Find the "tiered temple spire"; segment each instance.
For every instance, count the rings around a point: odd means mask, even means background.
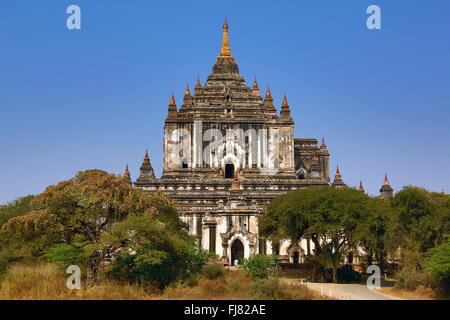
[[[225,21],[223,26],[223,30],[222,43],[220,53],[213,67],[213,74],[226,74],[237,75],[239,74],[239,70],[238,66],[231,53],[228,34],[228,25],[225,17]]]
[[[177,108],[174,97],[174,96],[173,92],[172,94],[169,105],[168,112],[168,116],[169,118],[173,118],[178,116]]]
[[[280,116],[285,120],[292,120],[291,114],[290,113],[290,109],[287,100],[286,95],[285,93],[282,105],[281,110]]]
[[[365,191],[363,187],[362,181],[360,181],[360,183],[359,190],[363,192],[364,194]]]
[[[148,150],[146,150],[146,153],[142,164],[140,168],[140,175],[139,179],[151,179],[155,178],[154,170],[153,170],[148,154]]]
[[[198,76],[196,84],[195,89],[201,88],[202,86],[200,81],[199,76]]]
[[[260,96],[260,91],[258,86],[257,83],[256,77],[255,77],[253,86],[252,90],[252,94],[255,96]]]
[[[272,111],[276,111],[276,110],[273,104],[273,99],[271,95],[269,87],[267,87],[267,89],[264,101],[264,108],[265,108]]]
[[[284,94],[284,98],[283,101],[282,106],[288,106],[287,97],[286,99],[286,94]]]
[[[337,168],[333,183],[332,184],[333,187],[345,187],[346,185],[343,181],[339,170],[339,166],[337,166]]]
[[[320,148],[321,149],[326,149],[327,148],[325,142],[324,138],[323,136],[322,142]]]
[[[390,185],[387,176],[386,172],[385,174],[385,178],[382,186],[380,190],[380,197],[383,199],[388,199],[392,197],[393,195],[393,189]]]
[[[132,185],[132,182],[131,177],[129,171],[128,165],[127,163],[126,167],[123,177],[123,178],[128,184]]]
[[[225,16],[225,21],[223,27],[223,33],[221,50],[219,56],[219,58],[233,58],[230,47],[228,35],[228,26],[227,21]]]

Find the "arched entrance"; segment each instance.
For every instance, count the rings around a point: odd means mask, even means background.
[[[299,262],[299,255],[298,251],[295,251],[293,255],[293,262],[294,264],[298,264]]]
[[[233,243],[231,247],[231,265],[234,265],[236,259],[239,261],[244,258],[244,247],[242,242],[238,239],[236,239]]]
[[[234,164],[230,163],[227,163],[225,166],[225,178],[229,179],[234,178]]]

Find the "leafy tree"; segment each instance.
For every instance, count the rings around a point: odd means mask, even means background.
[[[27,195],[29,196],[21,197],[4,205],[0,205],[0,227],[10,219],[19,216],[23,215],[33,209],[31,202],[35,197],[34,195]]]
[[[129,215],[127,219],[114,225],[111,231],[105,234],[103,241],[106,247],[114,248],[117,252],[111,273],[115,278],[125,278],[142,284],[147,283],[163,288],[177,279],[185,279],[194,273],[199,272],[210,256],[205,250],[198,248],[185,232],[175,232],[163,222],[153,219],[146,215]]]
[[[315,253],[321,262],[333,268],[333,278],[337,283],[337,269],[342,260],[344,254],[356,246],[360,240],[356,231],[359,224],[367,209],[367,196],[357,190],[348,188],[338,188],[323,187],[317,188],[300,189],[284,195],[274,200],[268,207],[266,213],[260,218],[260,235],[269,237],[273,242],[282,239],[289,239],[295,243],[303,237],[311,239],[315,245]]]
[[[149,219],[164,225],[168,233],[173,233],[174,237],[187,240],[186,225],[180,219],[175,209],[169,200],[163,194],[151,195],[131,187],[128,183],[114,175],[100,170],[89,170],[79,173],[73,178],[48,187],[45,191],[32,200],[30,204],[34,211],[11,219],[2,226],[2,238],[6,240],[11,252],[18,254],[30,254],[39,256],[46,252],[54,244],[63,244],[75,245],[83,250],[83,255],[89,257],[88,268],[88,280],[94,279],[100,262],[111,253],[112,248],[105,247],[101,240],[103,233],[112,228],[115,223],[124,220],[127,215],[144,215]]]
[[[0,253],[0,277],[7,271],[8,267],[8,256],[4,253],[1,250]]]
[[[446,240],[440,245],[430,250],[430,255],[426,260],[424,264],[425,271],[426,271],[430,274],[432,279],[436,282],[439,287],[443,289],[446,293],[450,293],[450,235],[446,235]]]
[[[69,265],[79,265],[77,264],[85,265],[88,258],[84,253],[82,247],[72,244],[62,243],[58,243],[49,248],[49,250],[42,256],[45,260],[59,264],[63,269]]]
[[[273,259],[272,257],[265,255],[256,254],[247,259],[245,259],[242,265],[245,270],[251,275],[258,278],[267,278],[269,274],[269,272],[268,268],[271,266]]]
[[[359,222],[356,226],[355,235],[355,239],[358,245],[358,249],[363,250],[364,254],[362,257],[367,266],[376,263],[383,267],[386,263],[387,255],[385,245],[385,239],[388,226],[391,222],[391,213],[389,203],[377,197],[367,197],[365,205],[365,209],[362,213]]]
[[[392,215],[391,223],[389,225],[386,242],[391,256],[395,257],[399,256],[402,268],[409,272],[422,270],[421,264],[426,257],[428,251],[432,248],[441,244],[444,240],[444,234],[450,230],[450,198],[447,194],[430,192],[422,188],[406,186],[391,199]]]
[[[25,214],[10,219],[2,225],[0,236],[4,253],[8,254],[8,256],[14,259],[32,256],[37,257],[53,243],[57,241],[60,234],[63,228],[59,223],[56,216],[48,213],[48,211],[40,210],[36,211],[31,211]]]

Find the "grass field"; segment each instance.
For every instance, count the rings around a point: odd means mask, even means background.
[[[79,290],[69,290],[66,285],[67,274],[51,263],[40,263],[32,265],[20,264],[13,264],[8,271],[0,280],[0,300],[115,300],[192,300],[197,299],[201,300],[274,299],[304,300],[321,299],[319,294],[304,287],[287,285],[275,278],[263,281],[254,279],[241,270],[225,270],[223,275],[212,280],[199,276],[187,282],[173,284],[163,291],[159,291],[155,288],[121,283],[115,281],[101,280],[98,284],[88,287],[84,286]]]

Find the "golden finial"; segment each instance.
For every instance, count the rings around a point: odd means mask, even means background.
[[[286,99],[286,95],[285,93],[283,101],[282,106],[288,106],[287,97]]]
[[[175,105],[176,103],[175,102],[174,95],[172,92],[171,100],[170,101],[170,105]]]
[[[387,173],[385,173],[385,179],[383,184],[385,185],[389,185],[389,182],[387,177]]]
[[[199,75],[197,81],[195,88],[201,88],[201,83],[200,82]]]
[[[267,87],[266,96],[266,98],[272,98],[271,95],[269,87]]]
[[[189,86],[187,83],[186,91],[185,92],[185,96],[190,96]]]
[[[253,89],[259,89],[257,83],[256,77],[255,76],[253,87]]]
[[[228,36],[228,26],[226,18],[226,14],[225,17],[225,21],[223,27],[223,35],[221,51],[219,55],[220,58],[233,58],[233,57],[231,53],[229,41]]]

